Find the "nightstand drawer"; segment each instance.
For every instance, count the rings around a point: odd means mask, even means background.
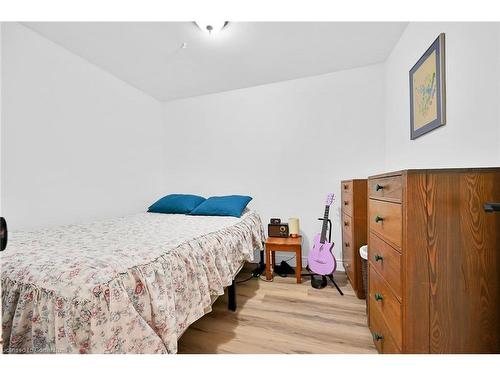
[[[402,238],[402,209],[401,204],[369,199],[368,206],[368,221],[369,229],[377,233],[382,238],[396,246],[401,248]]]
[[[372,266],[386,281],[397,296],[401,299],[402,294],[401,283],[401,255],[398,251],[378,237],[377,235],[370,231],[369,237],[368,256],[369,261]]]

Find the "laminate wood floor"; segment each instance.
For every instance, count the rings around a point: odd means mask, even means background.
[[[308,277],[303,279],[302,284],[298,285],[293,277],[282,278],[277,275],[272,283],[255,279],[237,285],[237,298],[238,308],[236,312],[232,312],[227,309],[227,294],[214,303],[212,312],[206,315],[189,327],[179,341],[179,353],[239,353],[243,354],[272,353],[376,353],[368,327],[364,300],[358,300],[343,273],[335,276],[345,295],[341,296],[330,283],[325,289],[317,290],[312,288]],[[247,267],[237,276],[238,280],[247,278],[251,268]]]

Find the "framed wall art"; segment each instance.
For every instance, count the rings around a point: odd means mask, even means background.
[[[446,120],[445,62],[445,34],[441,33],[423,55],[411,69],[409,73],[410,93],[410,138],[415,139],[445,124]]]

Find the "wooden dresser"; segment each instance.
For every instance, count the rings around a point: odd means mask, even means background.
[[[408,170],[369,177],[368,183],[369,269],[369,324],[377,349],[382,353],[500,353],[500,212],[486,213],[483,206],[487,202],[500,202],[500,168],[478,169]]]
[[[367,244],[367,179],[355,179],[351,180],[342,181],[341,185],[342,199],[341,205],[342,209],[342,251],[343,265],[349,280],[358,298],[365,298],[361,269],[361,259],[359,253],[360,246]]]

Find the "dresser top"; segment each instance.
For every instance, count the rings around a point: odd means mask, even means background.
[[[489,173],[500,173],[500,167],[479,167],[475,168],[447,168],[425,169],[407,169],[374,175],[367,177],[370,179],[386,177],[397,176],[411,174],[434,173]]]
[[[357,178],[353,179],[347,179],[341,180],[341,183],[356,182],[360,181],[363,182],[367,181],[367,179],[365,178]]]

